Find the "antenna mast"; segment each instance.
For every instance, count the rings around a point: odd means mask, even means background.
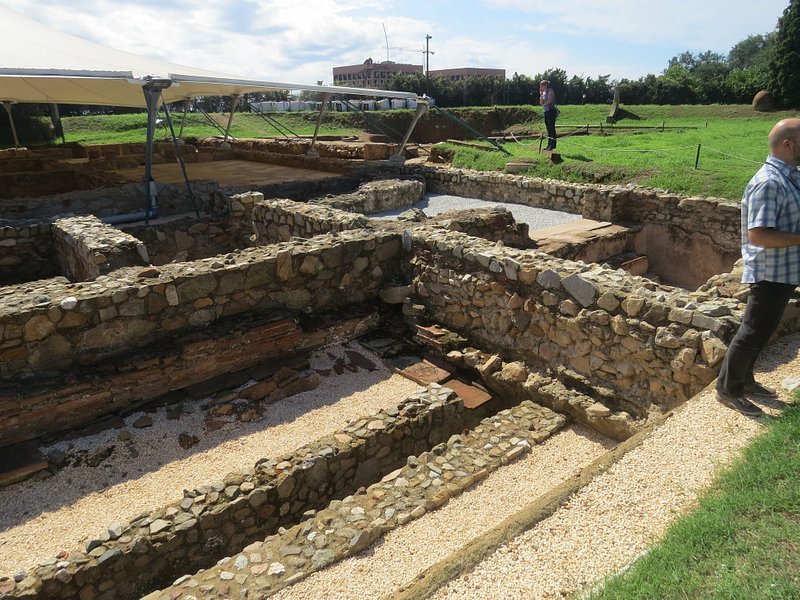
[[[389,48],[388,37],[384,23],[382,21],[382,25],[385,39],[386,47],[386,58],[387,62],[390,60],[389,55]]]

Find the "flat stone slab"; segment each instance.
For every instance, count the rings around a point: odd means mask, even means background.
[[[426,360],[421,360],[420,362],[400,370],[398,373],[415,382],[426,386],[432,383],[441,383],[451,377],[451,372],[438,367]]]
[[[456,379],[450,379],[442,384],[443,386],[453,390],[464,402],[465,409],[474,409],[492,399],[492,396],[486,391],[473,385],[468,384]]]

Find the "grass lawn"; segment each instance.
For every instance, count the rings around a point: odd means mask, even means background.
[[[714,487],[701,499],[699,509],[670,528],[664,540],[622,575],[608,581],[603,589],[589,596],[594,600],[649,599],[800,599],[800,404],[786,409],[781,416],[770,420],[766,432],[753,443],[734,466],[720,477]],[[800,389],[795,394],[795,401],[800,403]]]
[[[84,144],[143,142],[146,138],[146,129],[147,119],[145,113],[132,114],[68,117],[62,118],[66,141]],[[230,132],[233,137],[248,138],[280,136],[281,132],[265,121],[258,114],[236,112]],[[299,136],[311,136],[315,128],[317,115],[313,113],[277,114],[281,125]],[[188,113],[183,132],[184,137],[208,137],[222,134],[201,113]],[[321,126],[320,135],[352,135],[358,132],[352,128],[339,126],[335,123]],[[166,122],[156,130],[156,140],[171,140]],[[219,124],[223,131],[227,125],[228,116],[213,112],[210,116]],[[176,134],[179,133],[182,116],[182,112],[172,112],[172,119]]]
[[[508,157],[499,152],[488,152],[451,145],[455,155],[453,166],[483,170],[503,170],[507,161],[522,157],[533,158],[535,162],[530,175],[580,182],[615,183],[635,183],[685,194],[721,197],[738,203],[746,184],[768,155],[767,134],[776,121],[796,113],[756,113],[748,106],[626,106],[627,116],[612,127],[604,123],[609,106],[562,106],[557,124],[559,131],[558,149],[563,159],[562,164],[552,164],[548,157],[538,154],[539,140],[521,140],[503,145],[514,156]],[[512,127],[514,133],[536,133],[544,131],[543,121]],[[603,126],[604,134],[573,135],[570,129],[586,125]],[[692,129],[675,130],[644,129],[663,125],[667,127],[686,126]],[[695,169],[698,145],[700,149],[699,168]]]

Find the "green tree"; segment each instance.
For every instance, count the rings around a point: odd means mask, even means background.
[[[731,69],[748,69],[753,68],[766,69],[772,56],[772,52],[774,47],[775,35],[774,31],[766,34],[751,35],[734,45],[730,51],[727,58],[727,63]]]
[[[792,0],[779,20],[776,34],[775,45],[770,63],[770,89],[779,105],[785,107],[800,107],[800,1]]]

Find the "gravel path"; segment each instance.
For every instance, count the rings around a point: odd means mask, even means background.
[[[390,219],[412,208],[421,209],[427,216],[434,216],[443,212],[454,210],[485,208],[500,206],[509,210],[513,215],[516,221],[527,223],[531,231],[582,219],[581,215],[526,206],[518,204],[487,201],[479,199],[440,194],[427,194],[421,201],[411,207],[370,215],[370,218]]]
[[[143,413],[131,415],[124,430],[113,430],[57,446],[71,453],[86,450],[93,452],[115,446],[113,453],[97,467],[81,466],[64,468],[51,478],[39,481],[31,480],[0,490],[0,574],[9,575],[22,568],[29,568],[61,551],[77,548],[88,538],[96,536],[111,524],[128,520],[143,511],[154,509],[182,497],[182,490],[218,480],[231,471],[252,466],[260,457],[281,455],[342,427],[349,421],[393,405],[411,395],[419,387],[415,383],[389,372],[374,354],[355,344],[351,346],[380,367],[372,373],[362,370],[324,377],[318,389],[294,396],[269,406],[264,419],[249,423],[231,423],[212,433],[204,434],[202,403],[184,404],[184,415],[178,420],[166,420],[164,408],[152,415],[154,426],[144,429],[133,429],[129,426]],[[315,354],[311,361],[312,368],[330,369],[335,358],[344,356],[344,346],[335,346]],[[197,435],[201,441],[188,451],[180,447],[177,436],[184,431]],[[128,434],[132,435],[131,441],[119,441]]]
[[[578,592],[627,565],[663,534],[669,523],[695,506],[697,494],[709,485],[720,467],[730,462],[763,428],[758,419],[745,417],[717,403],[711,388],[692,399],[640,446],[629,453],[613,467],[580,491],[552,516],[500,548],[474,570],[451,582],[434,595],[434,599],[558,598]],[[771,346],[760,363],[759,381],[778,388],[784,379],[800,374],[800,334],[793,334]],[[776,403],[768,412],[777,413]]]
[[[369,598],[378,598],[393,591],[422,571],[439,561],[521,509],[535,498],[574,474],[613,446],[613,442],[582,426],[574,425],[534,447],[528,456],[496,471],[476,487],[453,499],[441,508],[390,532],[371,549],[314,574],[275,595],[276,600],[313,598],[317,600]]]

